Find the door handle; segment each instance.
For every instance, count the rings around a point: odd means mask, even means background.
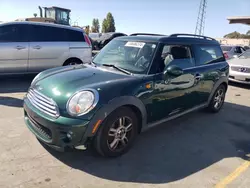
[[[17,46],[15,47],[17,50],[21,50],[27,48],[23,46]]]
[[[195,76],[195,80],[199,81],[200,79],[201,81],[202,75],[198,73],[197,73]]]
[[[33,46],[33,49],[41,49],[41,46],[37,45],[38,46]]]

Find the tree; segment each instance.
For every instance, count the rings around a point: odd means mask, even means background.
[[[102,23],[102,33],[107,33],[108,31],[107,21],[106,18],[105,18]]]
[[[104,33],[111,32],[115,32],[116,28],[115,27],[115,23],[113,15],[109,12],[104,20],[103,19],[102,26],[102,32]]]
[[[235,32],[230,33],[224,36],[224,38],[239,39],[250,39],[250,35],[248,34],[250,34],[249,30],[246,34],[242,34],[240,33],[235,31]]]
[[[92,24],[91,31],[94,33],[99,33],[100,27],[99,20],[97,19],[93,19]]]
[[[107,28],[108,32],[115,32],[116,28],[115,27],[115,23],[113,15],[109,12],[107,15],[106,19],[107,21]]]
[[[224,38],[241,38],[241,34],[240,33],[235,31],[235,32],[230,33],[225,35]]]

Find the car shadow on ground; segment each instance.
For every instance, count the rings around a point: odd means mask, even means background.
[[[229,85],[236,87],[242,88],[245,89],[250,89],[250,84],[244,84],[232,82],[229,82]]]
[[[19,107],[19,108],[23,107],[23,100],[21,99],[11,97],[1,96],[0,97],[0,106],[2,105],[6,106],[15,107]]]
[[[225,103],[224,107],[218,114],[210,114],[203,111],[189,114],[180,118],[158,126],[147,131],[139,135],[134,147],[126,154],[118,158],[103,158],[93,154],[90,150],[66,152],[64,153],[57,152],[45,146],[46,149],[55,157],[67,165],[71,167],[101,178],[114,181],[157,184],[171,182],[182,179],[202,170],[226,158],[237,157],[248,159],[247,156],[250,152],[250,138],[249,107],[229,103]]]
[[[32,75],[20,75],[4,76],[0,76],[0,94],[3,93],[14,93],[23,92],[27,92],[28,89],[32,81],[35,76],[35,74],[30,74]]]

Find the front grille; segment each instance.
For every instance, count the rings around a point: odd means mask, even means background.
[[[231,66],[231,70],[234,71],[245,73],[250,73],[250,68],[246,67],[243,67]]]
[[[33,119],[29,116],[28,117],[31,123],[32,127],[40,136],[49,141],[53,140],[52,139],[52,135],[51,131],[47,128],[38,123]]]
[[[27,92],[27,97],[31,104],[44,113],[54,118],[55,118],[59,117],[59,113],[58,108],[55,102],[51,99],[42,94],[36,90],[34,89],[29,89],[28,94]]]

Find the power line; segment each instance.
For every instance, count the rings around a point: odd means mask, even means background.
[[[200,3],[198,15],[196,24],[195,33],[195,34],[200,35],[204,35],[205,22],[206,14],[207,0],[201,0]]]

